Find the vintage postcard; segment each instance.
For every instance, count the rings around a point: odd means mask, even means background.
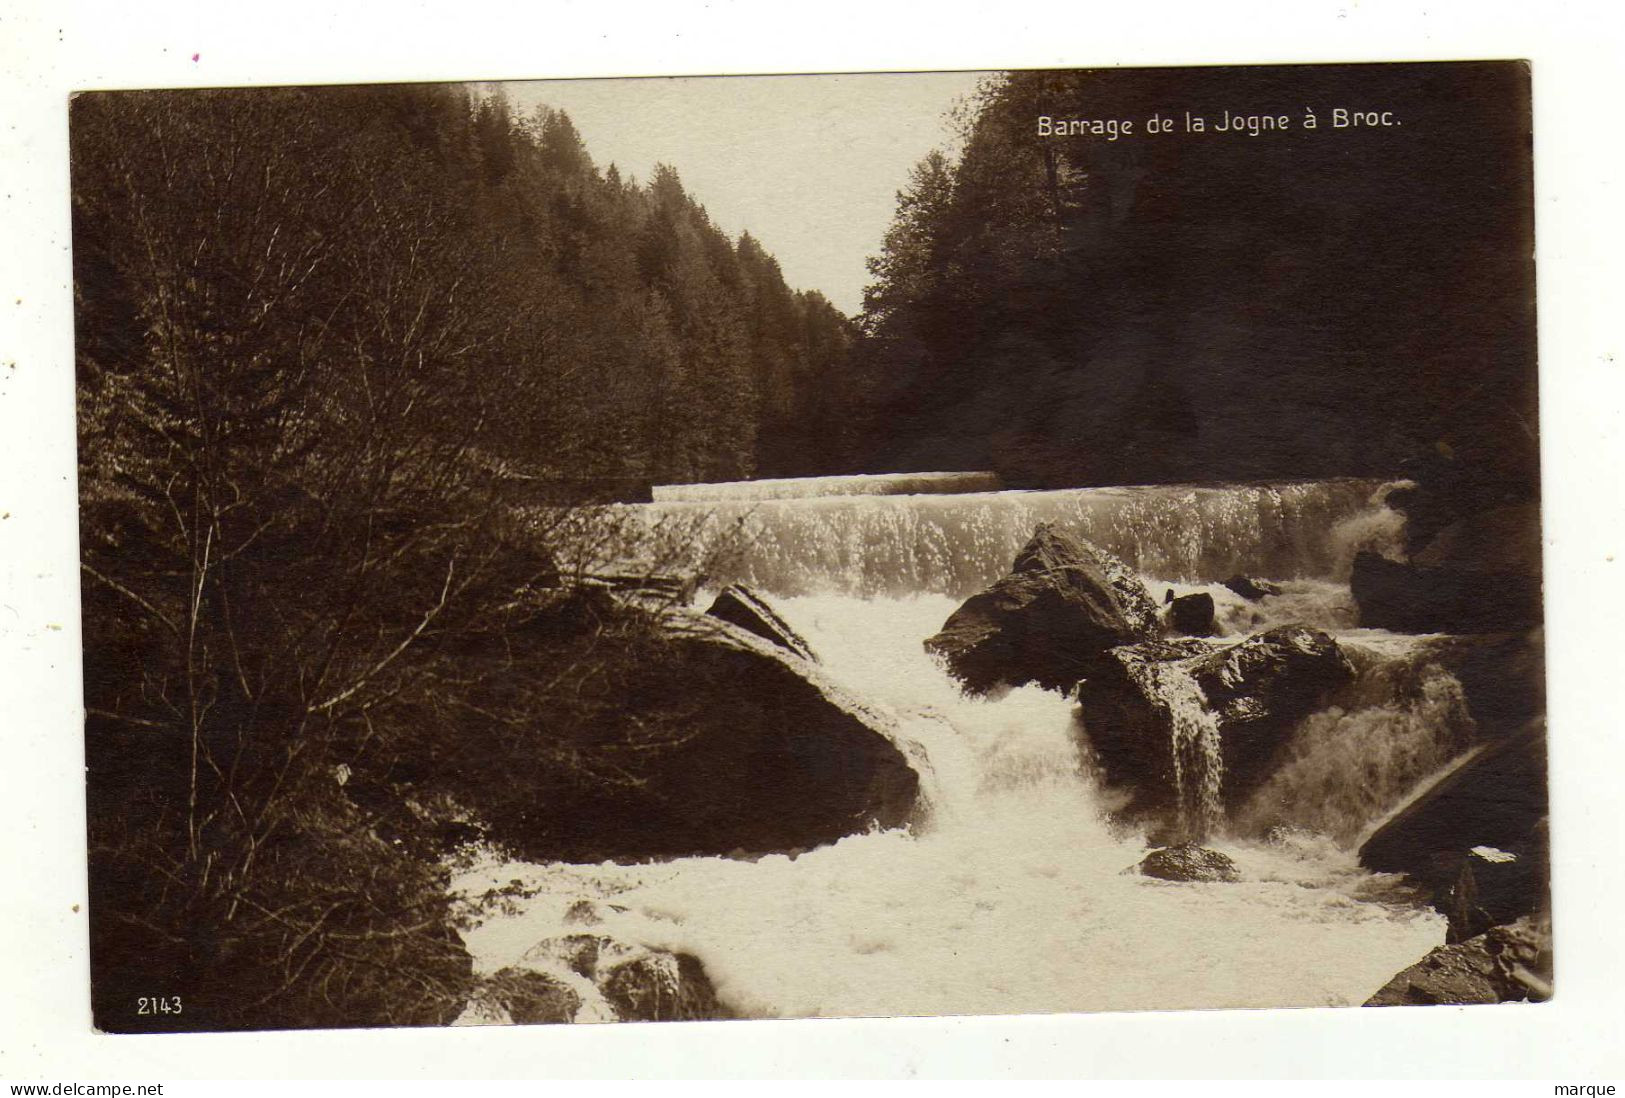
[[[737,77],[92,92],[73,99],[71,135],[93,1012],[106,1032],[1535,1002],[1552,996],[1529,65],[1510,61]]]

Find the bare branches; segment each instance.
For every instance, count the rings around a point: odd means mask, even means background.
[[[179,626],[166,615],[144,598],[127,587],[97,570],[87,562],[81,561],[81,568],[84,572],[143,608],[156,620],[177,636],[180,634]]]
[[[356,694],[374,677],[404,652],[416,641],[445,607],[455,573],[455,558],[448,561],[446,577],[436,604],[427,611],[415,628],[390,651],[349,686],[324,701],[311,705],[307,710],[312,713],[331,709]]]

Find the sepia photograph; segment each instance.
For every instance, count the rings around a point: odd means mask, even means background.
[[[725,1020],[745,1034],[752,1020],[1537,1003],[1553,998],[1531,64],[1510,60],[1064,69],[118,90],[74,95],[69,122],[91,1009],[104,1033]]]

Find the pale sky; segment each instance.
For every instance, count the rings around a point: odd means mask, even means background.
[[[855,316],[868,275],[864,260],[877,251],[911,168],[933,148],[948,148],[954,139],[946,115],[957,99],[973,90],[982,73],[617,79],[528,82],[503,85],[516,114],[528,115],[541,103],[567,111],[599,169],[615,163],[621,172],[647,182],[656,163],[670,163],[716,224],[733,237],[748,229],[778,261],[791,288],[820,290],[839,308]]]

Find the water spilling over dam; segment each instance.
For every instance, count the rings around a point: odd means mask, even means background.
[[[775,596],[836,592],[867,596],[932,592],[964,597],[998,579],[1038,523],[1051,522],[1108,550],[1150,576],[1172,581],[1215,582],[1240,572],[1286,579],[1346,579],[1355,553],[1363,548],[1396,553],[1403,517],[1382,505],[1382,497],[1399,482],[1354,479],[1274,485],[1164,486],[943,494],[823,494],[821,478],[801,487],[802,497],[788,498],[789,482],[773,482],[765,498],[756,484],[680,487],[636,511],[691,547],[697,558],[713,554],[713,583],[744,582]]]

